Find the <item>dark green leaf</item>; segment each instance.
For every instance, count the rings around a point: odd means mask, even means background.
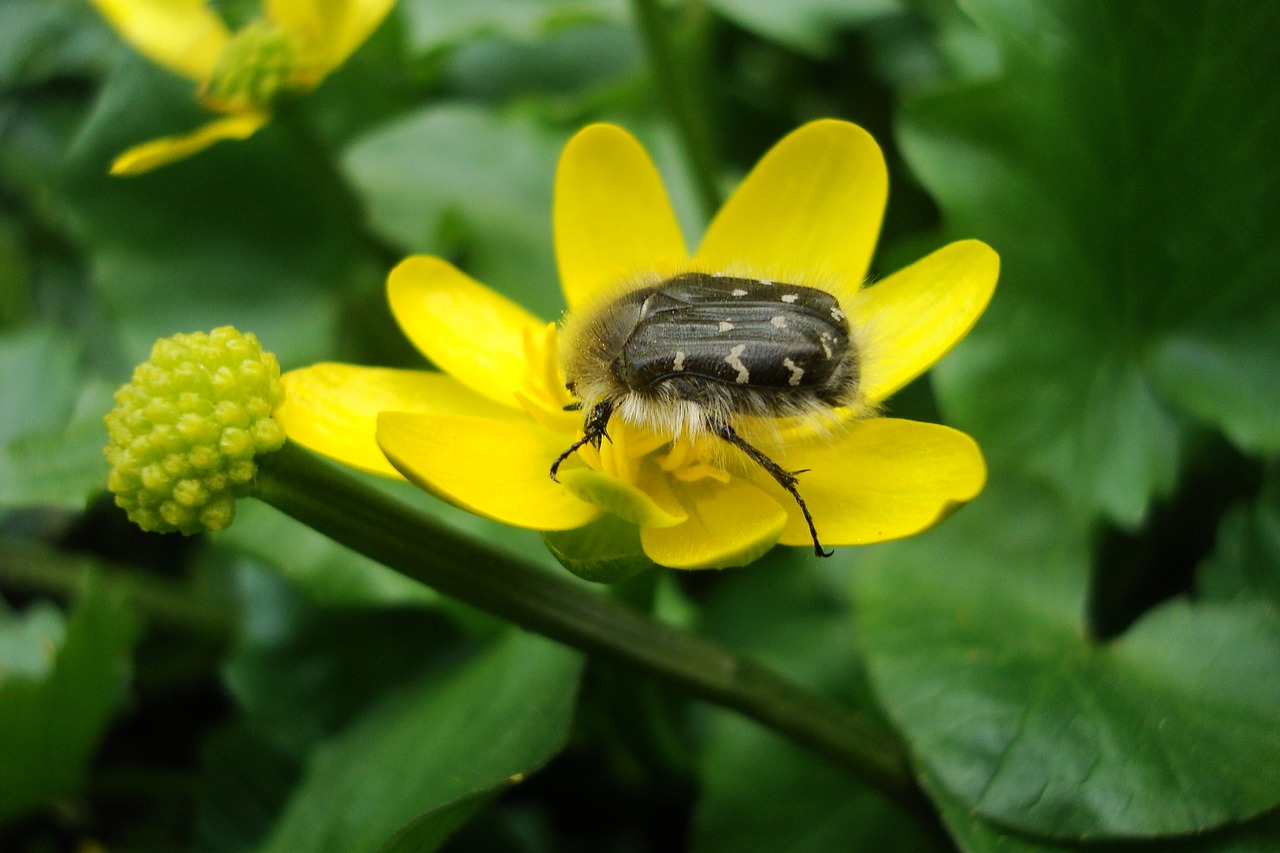
[[[438,667],[440,657],[460,644],[458,629],[441,613],[419,607],[390,608],[317,606],[274,573],[257,566],[246,566],[236,574],[239,597],[245,602],[244,629],[236,647],[223,666],[227,687],[257,731],[273,736],[277,743],[299,754],[343,728],[379,696]]]
[[[547,97],[551,111],[562,105],[570,109],[578,109],[583,100],[599,95],[604,90],[645,72],[643,44],[634,28],[621,23],[602,23],[565,28],[532,41],[512,41],[498,38],[481,40],[460,46],[449,59],[444,77],[450,88],[463,98],[504,104],[514,98]]]
[[[966,6],[1000,44],[1005,72],[997,82],[939,92],[910,104],[901,133],[905,154],[940,203],[952,233],[987,240],[1003,257],[1001,282],[988,314],[957,353],[940,364],[936,382],[945,409],[978,438],[995,462],[1051,481],[1080,506],[1135,526],[1152,498],[1173,486],[1184,429],[1178,408],[1221,428],[1246,450],[1274,450],[1280,415],[1274,365],[1280,357],[1280,305],[1273,296],[1280,276],[1280,244],[1267,224],[1280,219],[1280,181],[1274,168],[1275,139],[1280,136],[1280,90],[1255,84],[1280,75],[1280,55],[1270,49],[1270,34],[1280,28],[1280,6],[1235,0],[1204,2],[1068,0],[973,0]]]
[[[4,389],[0,397],[0,445],[7,445],[22,436],[55,430],[64,425],[72,413],[81,376],[76,364],[77,348],[74,343],[65,339],[57,329],[47,325],[31,325],[20,331],[0,338],[0,388]],[[8,481],[7,475],[0,482]]]
[[[241,724],[215,734],[203,745],[200,764],[201,777],[200,798],[196,819],[196,849],[206,853],[241,853],[255,848],[266,836],[296,783],[301,771],[300,760],[263,732]]]
[[[346,170],[368,204],[373,227],[407,251],[432,253],[456,259],[470,274],[544,317],[557,318],[563,307],[552,253],[551,195],[555,166],[563,138],[524,118],[504,118],[473,106],[439,106],[412,113],[361,138],[350,148],[345,160]]]
[[[1207,597],[1222,600],[1262,600],[1280,610],[1280,479],[1273,474],[1258,501],[1254,505],[1237,507],[1224,517],[1219,528],[1215,551],[1198,570],[1197,589]]]
[[[211,118],[193,106],[191,84],[165,75],[137,57],[129,56],[110,78],[74,149],[64,188],[70,222],[93,261],[96,283],[119,325],[125,357],[134,364],[144,358],[155,338],[228,324],[256,333],[285,366],[314,360],[332,351],[338,305],[334,289],[354,286],[370,273],[367,256],[357,240],[362,228],[355,205],[334,170],[330,152],[314,136],[301,110],[288,110],[247,141],[221,143],[196,156],[134,178],[109,177],[109,162],[127,147],[161,136],[186,132]]]
[[[103,417],[113,406],[113,387],[93,379],[83,386],[68,421],[61,428],[24,435],[8,444],[6,463],[12,471],[12,478],[0,492],[0,500],[26,505],[56,506],[80,510],[92,494],[105,490],[108,468],[103,452],[108,440]]]
[[[107,56],[116,46],[105,25],[91,20],[95,16],[86,3],[69,0],[6,0],[0,7],[0,31],[6,34],[0,42],[0,83],[6,87],[42,83],[58,76],[100,70]]]
[[[511,785],[511,780],[505,780],[496,785],[470,793],[450,802],[432,809],[419,816],[400,829],[380,849],[381,853],[423,853],[437,849],[482,808]]]
[[[1280,812],[1272,812],[1252,821],[1191,838],[1163,838],[1144,843],[1126,842],[1104,843],[1085,841],[1076,843],[1058,842],[1026,836],[985,820],[942,792],[926,778],[926,785],[939,804],[941,816],[960,849],[968,853],[1270,853],[1275,850],[1275,840],[1280,834]]]
[[[694,819],[693,850],[703,853],[754,850],[803,851],[928,851],[940,849],[917,824],[847,772],[741,717],[721,712],[712,716],[702,749],[701,793]],[[815,565],[813,560],[790,549],[777,552],[733,578],[733,583],[717,584],[704,610],[709,632],[737,649],[762,660],[816,691],[865,705],[870,698],[855,646],[848,605],[840,587],[849,577],[848,560]]]
[[[941,787],[978,816],[1026,832],[1070,840],[1199,832],[1256,815],[1280,803],[1280,733],[1274,718],[1280,703],[1280,616],[1265,604],[1170,601],[1147,613],[1123,635],[1104,644],[1089,639],[1083,618],[1087,568],[1085,536],[1042,492],[999,484],[940,528],[911,541],[867,550],[852,585],[873,684],[917,756]]]
[[[501,790],[542,765],[561,748],[568,733],[580,664],[580,656],[541,638],[517,633],[465,664],[448,680],[427,679],[414,683],[379,702],[334,740],[316,750],[300,787],[264,850],[277,851],[333,849],[348,851],[375,850],[415,816],[476,793]],[[428,828],[420,820],[409,830],[415,839],[429,836]],[[456,827],[457,814],[444,808],[438,818]]]
[[[815,56],[827,56],[835,51],[841,33],[871,20],[904,11],[902,0],[864,0],[854,3],[843,0],[793,0],[784,4],[770,0],[708,0],[705,4],[727,18],[765,39],[776,41],[794,49]]]
[[[0,604],[0,665],[0,823],[78,791],[106,726],[122,700],[130,672],[132,651],[141,627],[124,595],[107,589],[91,574],[64,628],[60,619],[48,608],[36,607],[26,617],[18,617]]]
[[[408,24],[411,47],[416,51],[424,53],[484,36],[495,36],[528,40],[575,24],[623,19],[626,15],[625,0],[540,0],[534,3],[523,0],[472,0],[463,4],[449,0],[406,0],[401,5]]]

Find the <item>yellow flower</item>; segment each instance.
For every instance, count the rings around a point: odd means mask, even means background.
[[[222,116],[187,134],[157,139],[130,148],[115,159],[110,173],[133,176],[197,153],[224,139],[246,139],[269,121],[271,101],[280,91],[308,91],[345,60],[364,42],[389,12],[395,0],[264,0],[264,16],[233,33],[203,0],[90,0],[126,41],[154,62],[196,83],[201,104]]]
[[[276,415],[292,440],[364,470],[395,476],[397,471],[429,491],[479,515],[544,532],[577,528],[610,512],[640,526],[642,548],[655,563],[676,569],[746,565],[776,544],[811,545],[810,533],[796,502],[760,468],[714,439],[679,440],[613,419],[600,450],[584,447],[560,469],[560,484],[551,480],[548,467],[583,431],[584,412],[564,410],[573,401],[557,368],[557,329],[437,258],[418,256],[403,261],[389,276],[390,307],[408,336],[443,372],[393,370],[322,364],[285,374],[286,400]],[[994,291],[999,257],[977,240],[952,243],[871,287],[862,288],[887,197],[887,172],[879,147],[865,131],[846,122],[823,120],[802,127],[774,146],[716,215],[695,253],[689,254],[656,170],[638,141],[614,125],[591,125],[572,139],[562,155],[555,184],[555,243],[563,290],[571,313],[621,281],[691,269],[805,283],[855,295],[841,303],[864,348],[861,386],[871,409],[932,365],[971,329]],[[764,448],[785,470],[802,471],[798,484],[825,545],[862,544],[911,535],[933,524],[981,490],[986,476],[981,452],[969,437],[945,426],[849,413],[832,430],[781,430],[787,437]]]

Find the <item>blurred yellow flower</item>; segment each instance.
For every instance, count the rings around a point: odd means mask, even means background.
[[[90,0],[125,40],[154,62],[196,83],[201,104],[222,116],[189,133],[153,140],[128,149],[113,161],[112,175],[137,175],[197,153],[224,139],[246,139],[269,121],[272,98],[282,91],[308,91],[345,60],[364,42],[388,14],[395,0],[264,0],[262,17],[233,33],[204,0]]]
[[[714,568],[747,564],[776,544],[810,545],[810,532],[795,500],[753,462],[710,441],[679,439],[613,418],[605,444],[581,448],[553,482],[547,468],[583,431],[584,412],[564,409],[573,402],[557,366],[558,329],[437,258],[416,256],[395,267],[387,282],[391,308],[410,340],[444,372],[394,370],[325,363],[285,374],[286,401],[275,413],[290,439],[349,464],[384,475],[401,475],[455,504],[500,522],[545,531],[573,529],[610,512],[640,526],[642,548],[655,563],[672,568]],[[860,384],[871,409],[928,368],[970,330],[991,297],[1000,265],[994,251],[976,240],[952,243],[871,287],[862,288],[887,198],[887,175],[882,153],[866,131],[845,122],[826,120],[805,125],[775,145],[716,215],[696,252],[689,254],[657,171],[639,143],[615,125],[592,125],[571,139],[561,158],[555,188],[555,240],[562,287],[571,313],[606,290],[643,275],[692,268],[762,278],[784,272],[791,283],[824,283],[853,296],[841,305],[866,343]],[[796,431],[765,449],[786,470],[804,470],[799,486],[825,544],[862,544],[911,535],[933,524],[983,488],[986,464],[971,438],[945,426],[851,413],[830,431]]]

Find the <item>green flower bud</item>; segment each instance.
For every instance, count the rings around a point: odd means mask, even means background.
[[[281,90],[307,88],[319,81],[319,72],[305,58],[302,46],[296,34],[267,21],[257,21],[236,32],[219,57],[212,75],[205,82],[200,93],[202,101],[212,109],[232,113],[266,107]]]
[[[179,334],[156,342],[148,361],[136,367],[131,381],[115,392],[116,406],[105,418],[110,441],[104,451],[110,465],[108,485],[120,507],[145,531],[190,533],[226,528],[235,516],[235,499],[247,493],[256,475],[255,456],[277,450],[285,443],[285,432],[270,416],[284,396],[275,355],[263,351],[256,337],[228,326],[206,333]]]

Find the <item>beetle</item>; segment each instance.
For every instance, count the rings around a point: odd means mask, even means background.
[[[837,296],[820,288],[718,273],[686,272],[610,295],[566,316],[561,331],[561,366],[569,389],[580,399],[566,409],[587,411],[582,436],[553,462],[549,472],[555,481],[560,465],[585,444],[599,449],[612,417],[674,437],[713,434],[744,453],[794,498],[808,526],[817,556],[831,556],[821,545],[811,516],[797,487],[799,471],[787,471],[738,433],[745,420],[829,416],[839,407],[857,407],[860,389],[860,350]]]

